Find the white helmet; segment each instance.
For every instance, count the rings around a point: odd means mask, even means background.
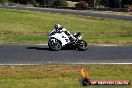
[[[56,31],[59,31],[61,27],[61,25],[59,24],[55,24],[54,27]]]

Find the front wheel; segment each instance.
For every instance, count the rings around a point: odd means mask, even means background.
[[[87,42],[83,40],[79,40],[77,43],[77,49],[82,50],[80,51],[84,51],[88,49],[88,47]]]
[[[62,47],[60,42],[58,42],[60,41],[56,39],[54,40],[49,40],[48,45],[50,49],[57,51],[61,49]]]

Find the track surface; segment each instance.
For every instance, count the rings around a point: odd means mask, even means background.
[[[79,51],[72,49],[65,49],[58,51],[50,51],[46,45],[0,45],[0,65],[19,64],[32,64],[36,65],[45,64],[74,64],[81,63],[79,64],[88,63],[132,63],[132,46],[89,46],[89,47],[87,51]]]
[[[78,51],[71,49],[64,50],[58,51],[50,51],[48,48],[48,46],[30,45],[0,45],[0,65],[19,64],[32,64],[36,65],[41,64],[67,64],[86,63],[132,63],[132,46],[89,46],[89,49],[86,51]],[[131,21],[132,21],[132,16],[124,16],[120,15],[104,14],[95,13],[83,12],[74,11],[62,10],[42,9],[38,8],[30,8],[14,7],[4,6],[0,6],[0,8],[12,9],[23,10],[38,11],[56,13],[71,14],[87,16],[91,16],[107,18],[124,20]]]
[[[116,19],[123,20],[132,21],[132,16],[116,15],[110,14],[103,14],[97,13],[87,12],[83,12],[68,10],[64,10],[50,9],[46,8],[48,9],[44,8],[43,9],[41,8],[31,8],[17,7],[1,6],[0,6],[0,8],[12,9],[21,10],[25,10],[36,11],[47,12],[56,13],[69,14],[79,15],[86,16],[91,16],[105,18]]]

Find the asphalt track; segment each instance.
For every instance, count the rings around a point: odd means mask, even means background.
[[[48,46],[32,45],[0,45],[0,65],[19,65],[17,64],[26,65],[31,65],[56,64],[76,64],[95,63],[117,63],[132,63],[132,46],[89,46],[88,50],[86,51],[79,51],[72,49],[65,49],[58,51],[50,51],[48,48]],[[74,11],[62,10],[44,9],[38,8],[32,8],[14,7],[4,6],[0,6],[0,8],[12,9],[23,10],[37,11],[46,12],[57,13],[70,14],[87,16],[91,16],[107,18],[123,20],[132,21],[132,16],[113,15],[111,14],[101,14],[97,13],[83,12]]]
[[[111,14],[102,14],[98,13],[86,12],[82,12],[71,10],[61,10],[55,9],[41,8],[31,8],[17,7],[3,6],[1,4],[0,8],[10,9],[23,10],[37,11],[46,12],[56,13],[69,14],[79,15],[86,16],[91,16],[105,18],[115,19],[122,20],[132,21],[132,16],[117,15]]]
[[[78,51],[74,49],[68,48],[70,49],[65,49],[58,51],[53,51],[49,50],[48,46],[44,45],[0,45],[0,65],[24,65],[36,65],[53,64],[80,64],[97,63],[132,63],[132,46],[89,46],[88,50],[84,51]]]

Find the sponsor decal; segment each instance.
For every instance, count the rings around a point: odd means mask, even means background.
[[[91,80],[91,85],[129,85],[130,83],[130,81],[128,80]]]
[[[89,77],[89,73],[84,69],[81,70],[82,78],[79,79],[80,83],[82,86],[95,85],[130,85],[131,83],[131,81],[129,80],[91,80]]]

